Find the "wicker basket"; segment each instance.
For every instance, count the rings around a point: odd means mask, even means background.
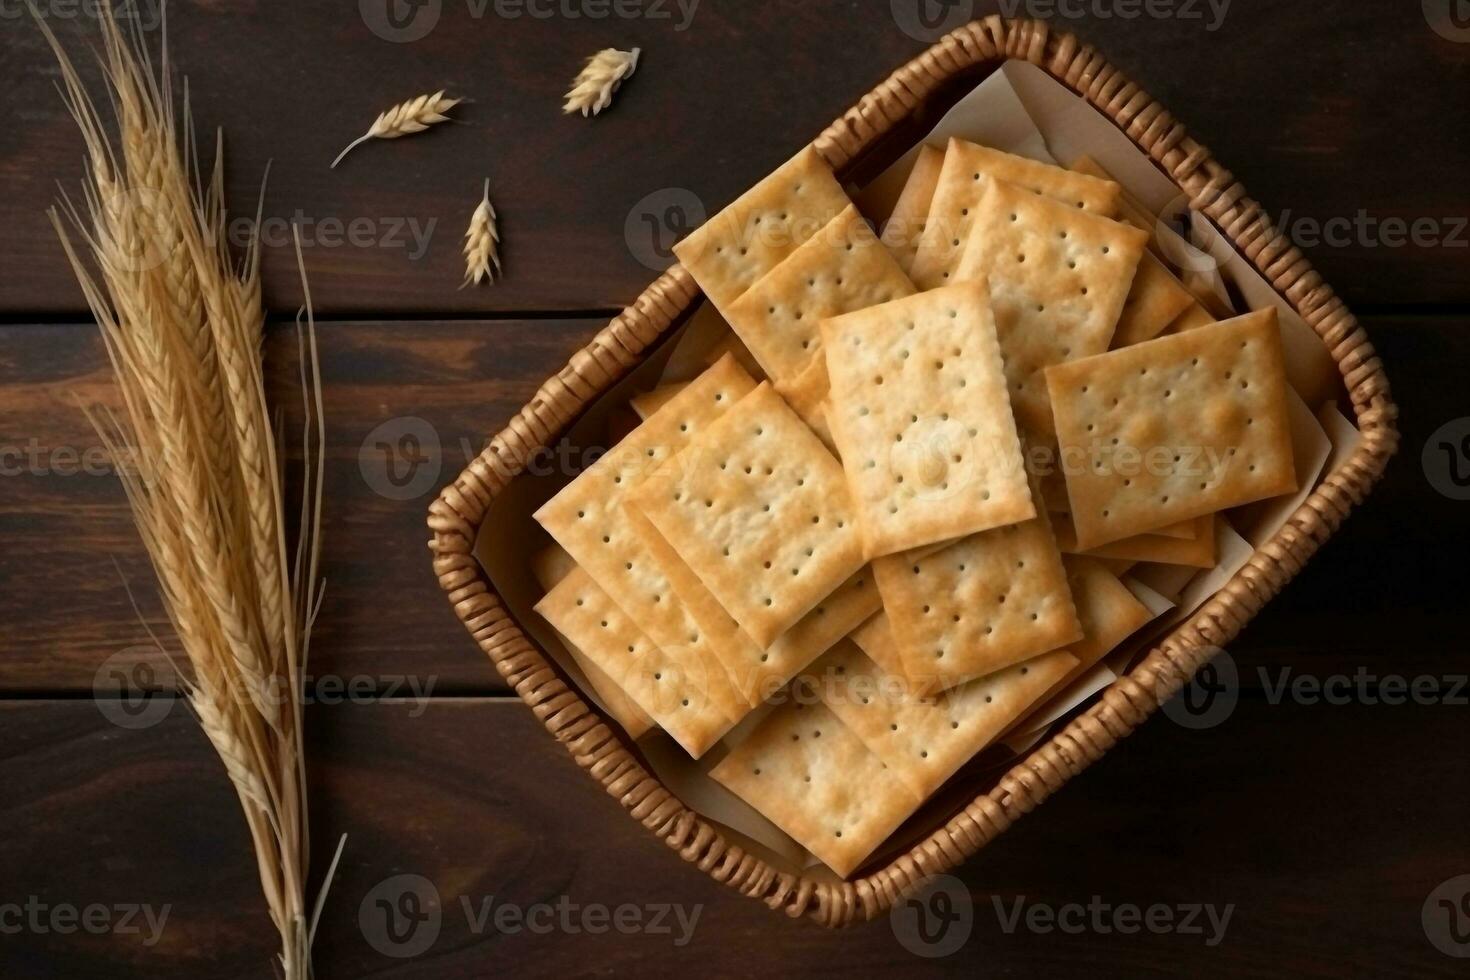
[[[853,177],[878,146],[914,135],[945,91],[1009,59],[1024,59],[1043,69],[1109,118],[1168,175],[1322,338],[1340,370],[1363,437],[1354,455],[1326,477],[1301,507],[1222,590],[1075,719],[1004,774],[990,791],[952,809],[948,820],[889,864],[847,883],[780,871],[736,844],[677,798],[643,767],[617,730],[571,688],[508,613],[471,552],[489,504],[522,470],[531,454],[552,443],[586,406],[632,369],[700,296],[688,272],[675,265],[552,377],[429,509],[434,569],[455,611],[507,681],[581,766],[640,823],[705,873],[778,910],[835,927],[883,914],[906,889],[965,860],[1111,748],[1192,677],[1212,647],[1224,646],[1287,583],[1369,492],[1397,447],[1396,412],[1382,365],[1354,317],[1239,183],[1157,103],[1103,60],[1094,49],[1037,21],[990,18],[959,28],[886,80],[816,138],[813,145],[841,176]]]

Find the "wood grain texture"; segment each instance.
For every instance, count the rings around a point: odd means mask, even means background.
[[[326,597],[312,669],[315,675],[382,681],[407,675],[443,694],[504,692],[503,682],[477,650],[438,593],[429,566],[422,512],[430,498],[567,357],[602,324],[591,320],[332,323],[320,329],[329,435],[325,545]],[[78,324],[0,327],[0,466],[0,534],[8,547],[0,551],[0,619],[10,624],[0,638],[0,692],[87,692],[105,662],[132,676],[136,662],[150,664],[156,685],[170,683],[166,664],[149,650],[114,559],[152,621],[158,618],[152,579],[113,475],[67,474],[97,443],[73,398],[106,399],[105,357],[93,329]],[[1289,662],[1329,673],[1386,668],[1408,674],[1454,668],[1458,652],[1443,639],[1458,628],[1465,577],[1458,553],[1441,545],[1467,527],[1466,507],[1435,492],[1425,479],[1418,455],[1432,431],[1465,411],[1450,386],[1420,383],[1401,388],[1405,452],[1392,466],[1383,486],[1232,648],[1253,684],[1262,669]],[[1441,318],[1387,317],[1370,320],[1369,328],[1391,372],[1412,372],[1415,365],[1463,363],[1470,355],[1470,334]],[[294,347],[285,327],[277,326],[270,347],[273,398],[290,411],[295,390]],[[1417,610],[1407,622],[1394,614],[1405,607]]]
[[[683,865],[583,777],[517,702],[437,700],[426,711],[404,703],[315,709],[308,714],[315,852],[323,862],[342,831],[350,838],[316,941],[319,976],[404,978],[610,974],[749,976],[758,942],[761,961],[786,975],[918,972],[970,977],[981,960],[989,973],[1023,975],[1458,975],[1458,963],[1430,946],[1420,926],[1420,909],[1433,887],[1470,866],[1461,820],[1470,795],[1453,754],[1421,751],[1426,742],[1449,743],[1462,728],[1460,709],[1421,709],[1410,727],[1391,708],[1275,706],[1248,699],[1222,728],[1195,733],[1158,718],[1007,836],[959,875],[973,902],[973,931],[962,953],[924,961],[900,945],[886,919],[839,934],[782,918]],[[268,977],[271,946],[235,800],[204,739],[180,704],[156,726],[135,732],[115,728],[87,703],[0,704],[0,779],[8,789],[0,806],[5,825],[29,830],[0,838],[4,902],[36,896],[49,905],[132,902],[171,907],[159,943],[145,947],[142,935],[7,934],[2,955],[8,978],[48,977],[64,961],[68,977]],[[1022,896],[1026,904],[1110,903],[1235,905],[1222,941],[1210,947],[1200,935],[1004,931],[995,901],[1009,911]],[[477,930],[461,901],[476,911],[492,896],[494,906],[672,904],[701,908],[689,943],[676,946],[676,935]],[[400,875],[420,875],[438,893],[442,925],[432,946],[410,959],[384,956],[380,883]]]
[[[324,567],[326,595],[310,672],[346,678],[412,675],[442,693],[505,690],[499,676],[475,648],[439,592],[430,570],[423,514],[429,500],[563,361],[602,325],[601,321],[548,319],[535,321],[322,324],[320,334],[328,436]],[[170,680],[166,662],[146,648],[147,634],[129,602],[126,579],[151,623],[162,622],[150,568],[131,522],[123,492],[79,406],[111,399],[105,354],[95,328],[83,325],[0,326],[0,541],[0,618],[0,691],[87,691],[104,662],[132,674],[134,663],[146,663],[160,684]],[[267,363],[272,401],[286,412],[285,432],[299,433],[296,343],[287,325],[271,328]]]
[[[358,316],[608,309],[632,301],[667,259],[667,246],[700,207],[710,214],[781,162],[925,43],[901,30],[889,4],[838,0],[703,0],[686,23],[675,0],[660,0],[666,18],[566,17],[559,10],[613,9],[605,0],[496,0],[428,5],[443,12],[427,36],[412,43],[391,43],[373,32],[355,4],[259,4],[188,1],[170,5],[171,48],[189,82],[203,133],[223,125],[229,145],[231,199],[242,214],[255,199],[266,160],[275,160],[268,195],[267,299],[283,311],[297,303],[287,221],[298,220],[315,257],[313,287],[323,312]],[[1455,98],[1470,80],[1470,45],[1448,42],[1430,29],[1417,4],[1339,4],[1327,24],[1311,5],[1236,0],[1213,31],[1209,4],[1191,4],[1195,17],[1053,17],[1053,26],[1080,34],[1178,116],[1277,215],[1306,221],[1293,227],[1324,239],[1307,254],[1349,302],[1462,303],[1470,300],[1470,238],[1463,204],[1442,194],[1470,165]],[[0,309],[38,313],[78,311],[83,305],[41,209],[61,185],[76,188],[81,143],[52,86],[57,71],[37,32],[20,17],[0,19],[0,85],[7,94],[0,144],[0,266],[26,274],[0,276]],[[583,58],[610,43],[644,48],[643,62],[611,111],[595,120],[561,117],[560,99]],[[453,111],[457,122],[407,139],[361,146],[334,172],[326,165],[382,108],[439,87],[475,100]],[[458,243],[487,176],[501,216],[507,277],[494,288],[457,291],[463,272]],[[1388,221],[1422,221],[1439,245],[1391,244]],[[56,17],[57,29],[78,52],[93,38],[87,17]],[[976,17],[1003,9],[999,0],[973,3]],[[1044,14],[1065,5],[1021,4],[1020,11]],[[495,11],[533,10],[554,16],[498,16]],[[157,0],[135,0],[150,24]],[[631,0],[633,9],[653,11],[654,0]],[[657,249],[648,219],[663,226]]]

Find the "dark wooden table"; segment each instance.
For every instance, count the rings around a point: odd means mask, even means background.
[[[284,324],[300,300],[282,230],[301,223],[320,316],[329,421],[326,600],[314,649],[310,742],[317,869],[340,832],[351,836],[317,939],[321,977],[452,977],[694,971],[718,975],[849,973],[1208,975],[1464,974],[1465,965],[1436,946],[1470,938],[1470,817],[1465,640],[1466,453],[1440,450],[1441,427],[1469,415],[1470,301],[1470,25],[1460,0],[1322,5],[1236,0],[1219,17],[1207,3],[1001,3],[1083,35],[1184,120],[1308,246],[1309,257],[1364,319],[1385,360],[1403,411],[1404,450],[1378,493],[1234,646],[1240,699],[1226,724],[1198,731],[1159,718],[960,872],[973,900],[973,934],[956,954],[925,960],[899,942],[887,920],[839,934],[783,919],[709,880],[659,845],[574,767],[468,640],[430,576],[423,517],[428,501],[537,386],[653,277],[659,251],[635,218],[648,195],[681,188],[712,211],[768,171],[923,44],[907,0],[726,0],[637,2],[427,3],[422,39],[400,43],[375,1],[277,4],[181,0],[169,9],[170,45],[202,126],[226,129],[233,201],[251,202],[270,159],[268,300]],[[110,399],[105,356],[42,209],[80,177],[81,144],[52,86],[57,72],[37,33],[13,3],[0,6],[0,860],[0,973],[7,977],[269,977],[274,946],[233,791],[139,625],[126,585],[152,622],[160,609],[123,497],[78,406]],[[439,87],[472,97],[454,124],[406,141],[362,147],[335,172],[326,163],[387,104]],[[558,99],[581,59],[608,44],[643,47],[645,65],[605,118],[562,119]],[[444,911],[437,939],[416,957],[389,957],[371,911],[402,874],[438,893]],[[486,176],[502,213],[507,278],[495,287],[460,291],[459,239]],[[388,491],[374,433],[423,420],[432,479]],[[582,911],[637,906],[646,923],[660,902],[699,912],[691,941],[660,930],[595,932]],[[1182,928],[1119,931],[1118,908],[1232,909],[1222,940]],[[552,932],[497,930],[479,918],[486,904],[557,909]],[[62,37],[77,45],[94,35],[88,4],[40,0]],[[269,349],[274,391],[289,393],[292,369],[279,325]],[[1402,683],[1423,677],[1432,703],[1385,704]],[[1326,684],[1332,698],[1281,693],[1283,675]],[[1059,912],[1068,928],[1010,917],[1018,904]],[[119,676],[146,692],[127,712],[115,696]],[[169,912],[158,935],[129,906]],[[153,31],[155,0],[131,6]]]

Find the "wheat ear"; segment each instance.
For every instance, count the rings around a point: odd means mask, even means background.
[[[464,99],[446,97],[443,89],[431,95],[423,95],[394,106],[379,115],[366,133],[347,145],[331,165],[332,169],[355,147],[370,139],[392,139],[423,131],[436,124],[448,121],[449,117],[444,114]]]
[[[486,179],[482,200],[474,212],[467,231],[464,252],[467,268],[465,280],[460,288],[484,281],[492,282],[501,272],[499,253],[499,236],[497,226],[497,216],[489,197],[489,180]]]
[[[305,425],[302,454],[308,463],[293,558],[288,542],[281,459],[262,380],[261,341],[264,322],[257,240],[249,248],[244,268],[237,268],[226,243],[223,171],[219,156],[206,184],[197,163],[187,99],[176,123],[167,55],[155,67],[137,25],[126,37],[109,3],[104,4],[102,76],[117,119],[115,144],[66,54],[34,6],[30,9],[61,65],[62,93],[79,127],[89,156],[81,206],[64,199],[50,217],[97,322],[121,393],[121,413],[88,413],[114,458],[191,676],[181,681],[198,719],[236,789],[254,847],[262,890],[281,944],[281,971],[287,980],[307,980],[311,929],[321,910],[308,908],[304,892],[309,866],[303,701],[310,633],[318,608],[323,443],[320,377],[309,295],[301,353]]]
[[[608,47],[589,58],[567,95],[563,110],[565,114],[581,113],[584,117],[598,115],[611,104],[614,94],[625,80],[633,75],[638,66],[642,49],[634,47],[630,52]]]

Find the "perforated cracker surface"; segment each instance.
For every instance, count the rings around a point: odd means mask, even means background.
[[[728,308],[729,321],[772,380],[793,380],[821,354],[819,324],[823,319],[911,295],[915,289],[885,246],[879,241],[855,206],[851,206],[763,277]]]
[[[631,526],[622,505],[629,493],[684,445],[754,388],[754,382],[728,355],[693,382],[536,512],[536,519],[654,643],[670,651],[713,664],[721,661],[683,603],[678,601],[671,584]]]
[[[991,184],[1000,180],[1059,201],[1063,206],[1109,217],[1116,213],[1121,190],[1116,183],[952,138],[948,147],[923,236],[910,275],[920,289],[931,289],[961,281],[957,271],[975,225],[978,206]]]
[[[858,530],[840,464],[766,382],[691,442],[633,500],[747,634],[765,649],[864,566]]]
[[[1063,454],[1070,448],[1088,464],[1066,469],[1067,489],[1079,547],[1087,550],[1164,525],[1291,492],[1297,488],[1286,396],[1287,384],[1275,308],[1049,369],[1047,373]]]
[[[693,758],[701,757],[746,711],[718,662],[681,647],[663,648],[653,642],[581,568],[573,570],[535,607],[537,612],[599,667],[653,720],[673,737]]]
[[[1000,181],[994,181],[979,205],[970,242],[955,279],[988,281],[1012,405],[1023,432],[1046,437],[1053,429],[1043,368],[1106,351],[1148,238],[1142,231]]]
[[[722,312],[769,271],[830,222],[851,203],[827,165],[809,146],[675,246],[675,255]]]
[[[835,649],[814,668],[828,707],[918,796],[927,798],[975,755],[1001,735],[1075,668],[1079,661],[1065,650],[1043,655],[924,700],[909,693],[856,648],[848,645]]]
[[[1026,522],[973,535],[927,557],[894,556],[874,562],[879,587],[908,679],[923,693],[948,688],[1078,640],[1082,635],[1061,558],[1044,516]]]
[[[755,642],[739,625],[640,510],[631,514],[635,528],[701,629],[713,639],[711,644],[736,690],[748,705],[754,708],[778,692],[791,679],[880,608],[881,602],[871,570],[866,569],[851,577],[765,649]]]
[[[713,777],[758,810],[840,876],[849,877],[916,808],[921,800],[823,704],[791,701],[773,711],[753,732],[710,772]]]
[[[866,554],[872,557],[904,551],[1034,516],[1018,438],[1005,388],[1002,362],[983,282],[929,292],[824,322],[831,385],[828,418],[859,512]]]

